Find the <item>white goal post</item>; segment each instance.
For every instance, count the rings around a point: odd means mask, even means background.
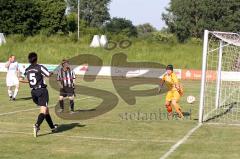
[[[200,123],[208,121],[208,122],[238,124],[240,124],[240,35],[236,33],[224,32],[211,31],[205,30],[204,33],[203,52],[202,67],[201,88],[200,95],[199,118]]]

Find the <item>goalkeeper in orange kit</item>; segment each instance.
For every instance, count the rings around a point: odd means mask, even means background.
[[[181,108],[178,103],[178,102],[183,94],[183,90],[181,85],[180,84],[176,75],[173,71],[173,65],[168,65],[166,68],[166,75],[165,73],[160,82],[158,93],[159,91],[159,94],[163,86],[163,84],[165,84],[168,90],[166,97],[166,100],[165,105],[167,109],[168,113],[168,120],[170,117],[171,119],[173,115],[172,110],[172,106],[170,105],[173,105],[179,117],[179,118],[183,119],[184,117]]]

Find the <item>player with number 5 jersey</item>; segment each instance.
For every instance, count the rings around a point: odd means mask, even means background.
[[[44,77],[48,77],[51,75],[47,68],[39,64],[37,64],[37,55],[35,52],[31,52],[30,54],[29,52],[28,58],[30,65],[25,71],[25,75],[27,78],[27,80],[23,81],[25,80],[19,81],[22,82],[29,83],[30,88],[32,89],[31,92],[32,98],[34,103],[41,108],[40,109],[40,113],[38,116],[36,124],[35,123],[33,127],[34,137],[37,137],[38,131],[40,130],[40,126],[44,119],[46,119],[47,122],[53,133],[54,132],[55,132],[57,128],[57,125],[54,125],[49,112],[48,105],[49,100],[49,96],[47,88],[47,85],[45,84]]]
[[[44,77],[49,77],[50,75],[50,74],[47,69],[47,68],[41,65],[37,64],[33,65],[31,65],[26,69],[25,74],[28,80],[29,80],[29,84],[30,88],[35,89],[41,88],[45,88],[48,86],[45,84]]]

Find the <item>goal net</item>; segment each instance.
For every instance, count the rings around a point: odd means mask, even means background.
[[[219,123],[240,124],[240,35],[236,33],[223,32],[209,31],[205,30],[204,35],[203,57],[202,70],[201,92],[200,97],[199,122],[214,122]]]

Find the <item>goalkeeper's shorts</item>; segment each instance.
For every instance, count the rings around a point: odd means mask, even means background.
[[[168,91],[166,97],[166,101],[170,101],[174,100],[179,101],[181,96],[177,90],[170,90],[172,91]]]

